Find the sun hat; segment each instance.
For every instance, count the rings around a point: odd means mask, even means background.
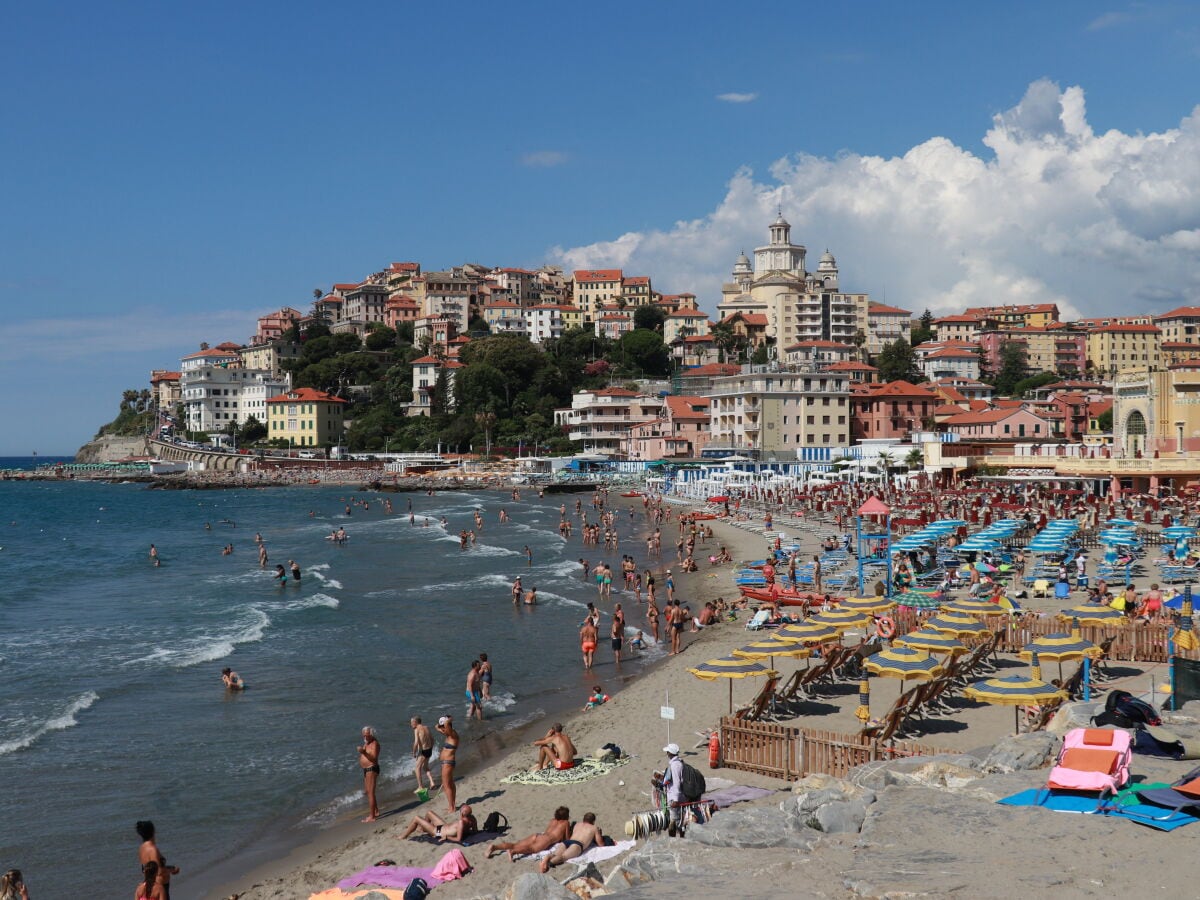
[[[675,743],[668,743],[663,749],[664,752],[670,755],[679,755],[680,751],[679,745]]]
[[[451,716],[443,716],[438,719],[437,724],[439,726],[443,726],[451,721]]]

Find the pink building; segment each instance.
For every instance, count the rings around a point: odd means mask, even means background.
[[[944,424],[945,430],[958,434],[963,440],[1034,441],[1044,441],[1052,438],[1052,427],[1051,422],[1022,407],[1005,407],[974,412],[964,412],[948,418]]]
[[[1025,327],[981,331],[978,336],[984,364],[989,371],[996,372],[1001,366],[1001,348],[1004,343],[1017,342],[1025,345],[1027,362],[1030,373],[1041,372],[1083,372],[1087,364],[1087,332],[1045,327]]]
[[[251,345],[259,345],[266,344],[279,339],[283,334],[301,319],[304,315],[299,311],[288,307],[284,307],[276,311],[258,318],[256,334],[251,338]]]
[[[928,430],[927,425],[942,400],[934,391],[901,380],[885,384],[860,386],[851,392],[851,434],[853,440],[892,438],[906,439],[913,431]]]
[[[420,304],[412,297],[405,295],[395,295],[388,298],[385,310],[385,324],[389,327],[395,329],[401,324],[407,322],[415,323],[420,315]]]
[[[627,454],[628,459],[649,461],[674,458],[696,458],[709,440],[711,420],[708,397],[675,395],[664,398],[661,414],[652,421],[630,426]]]

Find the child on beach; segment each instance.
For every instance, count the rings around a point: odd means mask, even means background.
[[[605,703],[609,700],[609,696],[603,692],[603,688],[599,685],[595,685],[592,690],[592,694],[589,698],[587,703],[584,708],[584,712],[590,710]]]

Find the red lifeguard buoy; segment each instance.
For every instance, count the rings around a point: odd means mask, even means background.
[[[890,617],[882,616],[876,619],[875,626],[876,634],[885,640],[889,640],[895,637],[897,631],[895,623]]]

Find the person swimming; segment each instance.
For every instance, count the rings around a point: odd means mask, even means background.
[[[222,671],[222,680],[225,687],[231,690],[244,690],[246,686],[244,682],[238,674],[229,667],[225,667]]]

